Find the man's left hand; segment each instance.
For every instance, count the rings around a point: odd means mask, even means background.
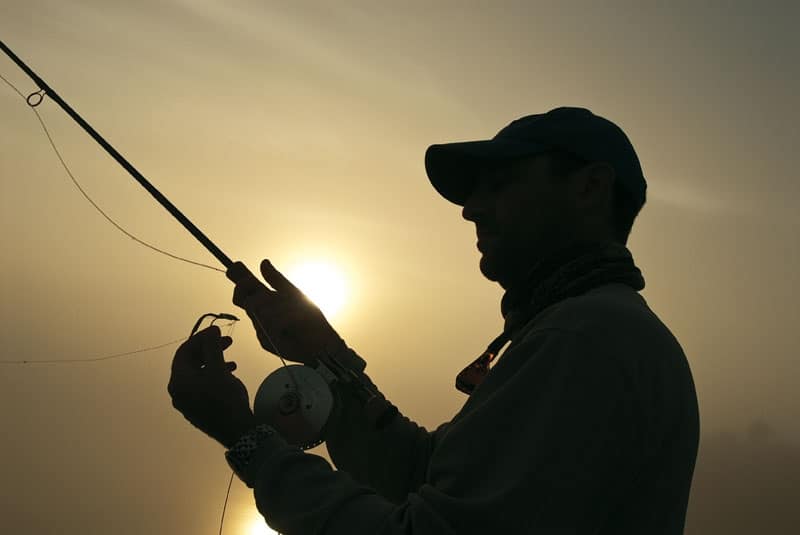
[[[231,448],[238,438],[256,424],[249,402],[249,397],[246,387],[232,372],[237,368],[235,362],[225,362],[222,352],[232,344],[231,337],[222,337],[218,326],[211,326],[197,333],[179,347],[174,357],[168,389],[174,407],[192,424],[227,448]]]

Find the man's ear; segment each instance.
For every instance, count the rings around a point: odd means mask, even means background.
[[[606,162],[593,162],[580,169],[576,174],[574,183],[575,189],[576,200],[587,208],[594,207],[602,207],[611,202],[613,198],[613,188],[616,178],[616,173],[612,165]]]

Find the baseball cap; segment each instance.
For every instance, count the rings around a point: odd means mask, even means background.
[[[475,182],[475,169],[493,163],[499,164],[526,157],[530,157],[553,150],[562,150],[589,161],[605,161],[615,169],[617,182],[630,192],[635,201],[641,204],[645,202],[647,185],[636,153],[628,137],[616,124],[584,108],[574,107],[559,107],[542,114],[529,115],[515,120],[498,132],[492,139],[431,145],[426,151],[425,162],[427,174],[434,188],[446,199],[458,205],[463,205],[469,196]]]

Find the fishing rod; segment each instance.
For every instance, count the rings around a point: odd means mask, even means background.
[[[365,407],[368,419],[378,430],[388,424],[398,412],[396,407],[387,400],[362,373],[367,364],[363,359],[351,351],[347,363],[341,362],[330,356],[319,355],[317,367],[302,365],[284,366],[266,378],[259,389],[254,400],[254,411],[270,415],[279,414],[287,419],[286,423],[290,432],[289,441],[306,449],[321,443],[325,425],[332,408],[333,397],[318,394],[335,380],[353,385],[358,398]],[[177,220],[228,269],[233,265],[233,261],[218,247],[65,101],[57,92],[0,40],[0,49],[38,85],[39,91],[30,94],[25,101],[34,109],[47,95],[55,102]],[[283,391],[283,385],[287,379],[295,385],[295,393]],[[270,339],[261,322],[254,316],[258,328]],[[299,404],[303,398],[307,401],[316,400],[317,404]],[[307,414],[303,412],[302,408],[311,409]],[[278,350],[273,342],[273,349]]]
[[[52,99],[57,104],[141,185],[210,252],[221,262],[226,269],[233,265],[233,261],[224,253],[170,201],[88,123],[65,101],[61,98],[55,90],[40,77],[8,47],[0,39],[0,49],[38,85],[40,92],[32,93],[27,100],[28,104],[33,107],[37,106],[45,95]],[[34,98],[38,94],[38,99]]]

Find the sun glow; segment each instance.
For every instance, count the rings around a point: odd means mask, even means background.
[[[346,300],[348,288],[344,277],[339,269],[331,263],[322,261],[306,261],[298,264],[288,270],[287,277],[294,284],[319,307],[328,319],[333,319],[339,314]]]
[[[254,516],[247,528],[246,535],[279,535],[267,525],[264,518],[259,514]]]

